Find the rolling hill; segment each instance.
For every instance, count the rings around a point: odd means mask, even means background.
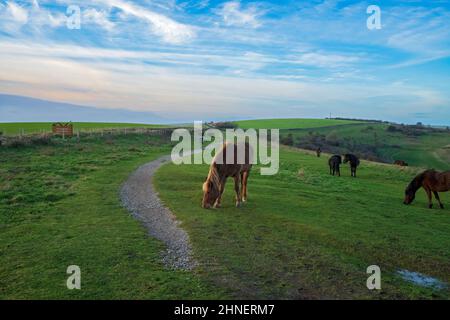
[[[234,123],[239,127],[245,129],[253,128],[256,129],[279,129],[283,130],[290,129],[306,129],[315,128],[336,126],[350,124],[361,123],[358,121],[346,120],[324,119],[309,119],[293,118],[291,119],[271,119],[251,120],[235,121]]]
[[[151,112],[140,112],[121,109],[107,109],[56,102],[15,95],[0,94],[0,122],[100,122],[129,123],[146,123],[159,124],[167,121]]]

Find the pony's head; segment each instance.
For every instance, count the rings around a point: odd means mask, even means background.
[[[407,205],[411,204],[414,201],[415,197],[415,193],[416,193],[413,187],[411,185],[406,188],[405,193],[404,204]]]
[[[418,190],[422,185],[424,178],[425,172],[416,176],[407,187],[405,191],[405,198],[403,204],[407,205],[411,204],[414,200],[415,199],[415,195]]]
[[[351,160],[351,158],[350,154],[345,154],[343,162],[345,164]]]
[[[219,196],[219,186],[213,183],[211,179],[208,179],[204,182],[203,187],[203,192],[202,207],[205,209],[209,209],[214,205],[216,201]]]

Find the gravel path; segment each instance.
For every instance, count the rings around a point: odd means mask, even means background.
[[[163,252],[162,256],[164,264],[169,268],[187,270],[191,270],[196,266],[196,262],[192,257],[192,249],[190,243],[188,234],[180,227],[180,223],[171,211],[163,205],[152,183],[153,176],[157,169],[170,160],[170,156],[164,156],[140,167],[130,175],[128,179],[123,185],[120,192],[120,196],[123,204],[133,216],[142,222],[147,229],[149,234],[165,243],[167,249]]]

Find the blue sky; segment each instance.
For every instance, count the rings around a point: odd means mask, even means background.
[[[209,119],[287,117],[317,117],[334,116],[383,119],[410,123],[421,121],[425,123],[450,125],[450,1],[347,1],[329,0],[307,1],[199,1],[179,0],[160,1],[102,0],[86,1],[0,0],[0,92],[92,106],[157,112],[171,119]],[[369,5],[378,5],[381,10],[381,30],[368,30],[366,22],[369,15],[366,11]],[[76,4],[81,8],[81,30],[67,29],[67,7]]]

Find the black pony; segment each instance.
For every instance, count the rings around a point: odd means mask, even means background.
[[[340,166],[342,162],[342,157],[339,155],[335,155],[331,157],[328,162],[329,164],[330,170],[330,174],[334,176],[336,173],[339,177],[340,175]]]
[[[344,163],[350,162],[351,171],[351,175],[352,177],[356,177],[356,172],[357,168],[360,164],[360,160],[355,155],[351,154],[345,154],[344,159]]]

